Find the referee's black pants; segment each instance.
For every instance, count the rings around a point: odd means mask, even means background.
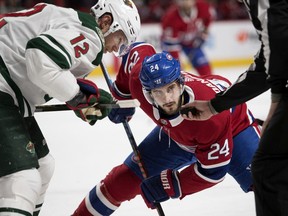
[[[256,210],[257,216],[288,216],[288,95],[279,104],[270,122],[261,138],[259,147],[255,154],[252,164],[252,173],[254,184]]]

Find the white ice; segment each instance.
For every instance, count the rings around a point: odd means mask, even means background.
[[[40,125],[48,143],[50,150],[56,161],[56,166],[54,175],[47,193],[45,203],[39,216],[67,216],[71,215],[78,205],[89,191],[115,166],[121,163],[132,150],[128,139],[122,124],[115,125],[107,118],[98,122],[93,127],[77,118],[72,111],[60,111],[56,112],[36,113],[36,117]],[[211,188],[186,197],[182,200],[169,200],[161,204],[166,216],[224,216],[255,216],[254,193],[244,193],[233,179],[228,174],[225,180],[219,184]],[[123,203],[121,206],[113,215],[118,216],[149,216],[158,215],[157,211],[148,209],[140,196],[128,202]],[[154,123],[137,107],[137,112],[129,123],[135,139],[138,144],[154,126]],[[265,119],[270,104],[269,91],[248,102],[248,106],[257,118]],[[223,69],[215,69],[215,73],[225,76],[234,82],[240,73],[244,72],[246,68],[227,68]],[[98,86],[107,90],[107,88],[104,78],[94,78]]]

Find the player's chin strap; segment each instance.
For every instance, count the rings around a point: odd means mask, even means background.
[[[146,179],[148,176],[147,172],[141,158],[141,156],[138,150],[138,147],[135,140],[132,132],[127,120],[126,119],[123,123],[123,125],[124,127],[129,140],[134,154],[138,159],[137,163],[139,167],[141,172],[144,179]],[[105,78],[107,84],[110,90],[112,89],[112,82],[106,69],[102,62],[101,61],[100,65],[102,72]],[[155,207],[157,210],[159,216],[165,216],[165,215],[160,203],[155,203]]]

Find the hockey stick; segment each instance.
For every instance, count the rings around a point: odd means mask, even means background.
[[[124,108],[139,107],[140,105],[139,101],[136,99],[132,99],[134,100],[127,100],[115,101],[115,103],[103,104],[97,104],[96,107],[103,108]],[[58,111],[63,111],[72,110],[68,108],[66,104],[52,104],[50,105],[44,105],[36,106],[35,112],[41,112]]]
[[[130,142],[133,152],[137,159],[137,163],[139,167],[141,172],[144,179],[146,179],[148,176],[147,172],[142,161],[140,153],[139,153],[137,145],[130,127],[127,120],[126,119],[123,123],[126,133]],[[112,86],[112,82],[110,78],[107,70],[102,62],[101,61],[100,65],[102,72],[105,78],[107,84],[111,92]],[[155,203],[155,206],[157,210],[159,216],[165,216],[164,212],[160,203]]]

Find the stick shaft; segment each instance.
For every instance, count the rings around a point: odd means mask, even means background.
[[[127,108],[138,107],[140,104],[138,100],[134,100],[134,99],[132,100],[126,100],[118,101],[114,103],[104,104],[97,104],[96,107],[101,108]],[[50,105],[44,105],[36,106],[36,108],[35,112],[41,112],[58,111],[63,111],[72,110],[68,108],[66,104],[52,104]]]
[[[68,111],[72,110],[68,108],[66,104],[54,104],[50,105],[44,105],[36,106],[35,112],[42,112],[63,111]],[[115,104],[101,104],[101,106],[96,106],[100,108],[102,107],[111,108],[119,108],[119,105]]]
[[[137,158],[137,163],[141,171],[143,177],[145,180],[148,176],[148,174],[142,161],[141,156],[138,150],[138,146],[137,145],[130,127],[128,122],[127,120],[123,122],[123,125],[125,130],[134,154]],[[102,71],[105,78],[107,84],[111,92],[112,86],[112,82],[110,78],[107,70],[101,61],[100,66]],[[155,206],[157,210],[159,216],[165,216],[165,214],[160,203],[156,203]]]

